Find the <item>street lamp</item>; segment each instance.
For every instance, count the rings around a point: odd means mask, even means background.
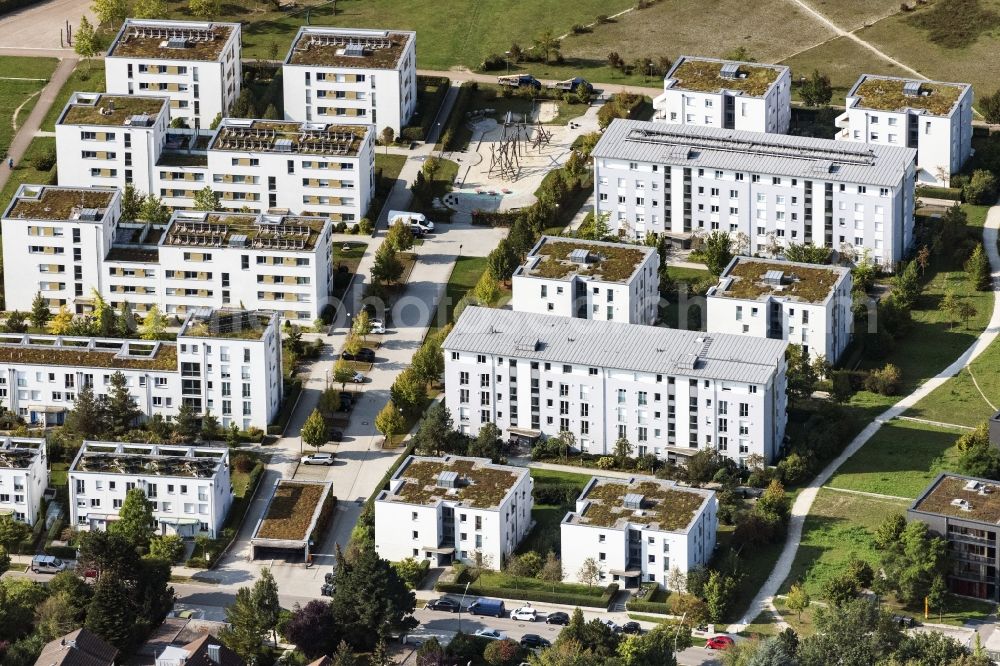
[[[505,52],[506,72],[509,76],[510,59],[511,53],[509,50]]]
[[[461,617],[462,607],[465,603],[466,597],[471,581],[466,583],[465,589],[463,593],[462,599],[459,605],[458,614],[458,628],[459,634],[461,631]]]

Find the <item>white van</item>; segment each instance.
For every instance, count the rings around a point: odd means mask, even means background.
[[[408,223],[413,227],[417,227],[424,232],[429,232],[434,230],[434,226],[433,222],[427,220],[424,214],[406,211],[389,211],[388,216],[388,224],[390,227],[400,220]]]
[[[33,559],[31,565],[31,571],[35,573],[58,573],[66,569],[66,563],[60,559],[53,556],[45,555],[36,555]]]

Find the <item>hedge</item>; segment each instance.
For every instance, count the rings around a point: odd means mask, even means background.
[[[647,613],[663,614],[667,615],[671,614],[668,604],[664,602],[653,602],[631,599],[626,604],[626,610],[630,612]]]
[[[297,399],[302,389],[302,382],[297,377],[287,381],[288,385],[285,389],[285,399],[281,406],[278,414],[273,423],[267,427],[267,435],[281,435],[286,427],[289,420]]]
[[[478,84],[473,81],[467,81],[461,84],[449,117],[439,140],[440,145],[437,149],[452,150],[465,147],[456,145],[458,138],[458,131],[466,121],[466,114],[471,100],[474,94],[478,89]],[[450,135],[451,140],[449,145],[443,145],[444,137]]]
[[[594,608],[607,608],[619,589],[618,584],[613,583],[606,587],[600,597],[578,594],[554,592],[543,590],[530,590],[510,587],[506,588],[490,588],[473,585],[468,588],[468,595],[476,597],[492,597],[546,603],[551,603]],[[466,592],[465,584],[455,584],[437,583],[435,590],[443,593],[462,594]]]
[[[928,186],[917,186],[916,197],[923,197],[961,201],[962,199],[962,190],[959,188],[951,188]]]
[[[424,141],[437,115],[450,86],[451,81],[447,77],[427,76],[417,76],[419,106],[421,115],[419,124],[405,127],[401,132],[400,138],[407,141]]]
[[[580,492],[578,487],[573,485],[554,483],[536,483],[532,491],[533,499],[536,504],[561,506],[561,505],[574,503],[579,496]]]
[[[366,507],[373,506],[375,499],[381,491],[387,488],[390,480],[409,455],[413,455],[416,447],[415,441],[411,439],[410,443],[406,446],[401,454],[396,459],[392,466],[387,470],[371,495],[365,502]]]
[[[47,545],[44,549],[45,554],[60,558],[66,560],[71,560],[76,558],[76,549],[69,546],[61,546]]]

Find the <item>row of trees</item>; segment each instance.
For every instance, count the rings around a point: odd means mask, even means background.
[[[407,423],[413,423],[425,409],[428,398],[428,387],[440,381],[444,368],[444,357],[442,345],[451,329],[449,325],[427,336],[420,348],[414,353],[409,365],[398,375],[390,388],[390,399],[378,415],[375,422],[376,427],[385,437],[387,442],[391,442],[394,436],[403,433]]]
[[[38,292],[33,300],[31,313],[13,311],[6,316],[2,328],[5,332],[24,333],[29,331],[29,326],[36,331],[44,331],[54,335],[93,336],[120,338],[140,338],[146,340],[162,340],[166,338],[166,331],[169,321],[156,304],[152,305],[140,321],[127,301],[123,301],[117,312],[93,289],[92,296],[94,305],[91,313],[84,315],[74,315],[63,304],[55,315],[51,313],[47,300]]]

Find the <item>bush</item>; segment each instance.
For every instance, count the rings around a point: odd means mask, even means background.
[[[370,219],[366,217],[361,219],[357,226],[358,232],[363,235],[371,235],[374,230],[374,225]]]
[[[60,558],[66,560],[71,560],[76,558],[76,549],[69,546],[55,546],[49,545],[44,548],[45,554]]]
[[[488,55],[480,65],[479,69],[482,71],[496,71],[505,69],[507,62],[503,55],[493,53]]]
[[[468,589],[468,596],[485,597],[495,597],[545,603],[555,603],[576,606],[595,608],[607,608],[611,601],[617,593],[619,588],[618,584],[612,583],[602,591],[601,596],[559,592],[546,590],[531,590],[520,588],[507,587],[501,588],[490,588],[471,585]],[[452,584],[438,583],[434,589],[439,592],[453,594],[464,594],[466,589],[465,584],[456,583]]]
[[[961,201],[962,199],[962,190],[956,187],[938,187],[921,185],[916,188],[916,197],[921,197]]]
[[[195,556],[188,559],[186,566],[191,568],[195,568],[208,569],[208,563],[203,557],[199,556]]]
[[[872,392],[887,396],[895,395],[899,388],[901,380],[901,373],[898,367],[890,363],[881,369],[871,371],[865,381],[865,389]]]
[[[55,146],[50,146],[43,151],[36,155],[31,159],[32,165],[36,170],[44,172],[50,171],[54,165],[55,167],[57,160],[57,155]]]
[[[604,129],[608,127],[614,119],[634,118],[634,116],[642,106],[645,98],[642,96],[629,93],[616,93],[598,110],[598,119],[600,128]]]
[[[559,506],[575,502],[579,494],[579,489],[575,486],[566,484],[548,483],[539,483],[534,486],[532,493],[536,504],[551,505]]]
[[[965,200],[971,203],[979,205],[991,205],[997,202],[998,185],[996,177],[989,171],[980,169],[974,171],[962,191]]]
[[[423,141],[425,137],[425,134],[421,126],[409,126],[402,129],[400,136],[405,142]]]
[[[237,471],[243,473],[248,473],[254,468],[254,460],[248,455],[244,453],[241,453],[234,456],[232,459],[233,468]]]

